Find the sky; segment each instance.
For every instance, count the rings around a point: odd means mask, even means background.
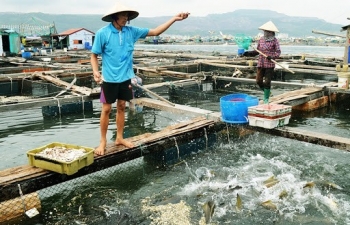
[[[202,17],[211,14],[220,14],[234,11],[240,9],[259,9],[270,10],[290,16],[307,17],[315,17],[333,23],[344,25],[350,25],[350,20],[346,19],[350,17],[350,0],[218,0],[214,1],[210,0],[122,0],[120,2],[134,9],[140,13],[139,17],[171,16],[181,12],[190,12],[191,16]],[[39,12],[51,14],[97,14],[102,15],[106,13],[108,9],[114,6],[117,0],[59,0],[55,1],[41,0],[1,0],[0,8],[0,12],[21,12],[25,13],[34,12]]]

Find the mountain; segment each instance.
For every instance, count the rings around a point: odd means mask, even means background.
[[[330,23],[324,20],[312,17],[294,17],[269,10],[260,10],[240,9],[232,12],[220,14],[212,14],[202,17],[191,16],[187,19],[181,22],[177,22],[164,33],[170,35],[192,35],[209,36],[209,31],[214,31],[217,35],[220,31],[225,34],[235,35],[242,33],[246,35],[254,36],[259,32],[258,27],[270,20],[275,24],[281,33],[285,33],[292,37],[320,36],[312,33],[312,30],[318,30],[329,33],[341,35],[346,35],[340,32],[342,25]],[[50,23],[54,23],[59,33],[72,28],[85,28],[95,33],[101,27],[108,23],[101,21],[101,15],[91,14],[47,14],[38,12],[30,13],[0,12],[0,29],[7,25],[18,25],[22,24],[43,25]],[[155,28],[155,27],[171,18],[172,17],[144,17],[140,16],[131,22],[131,25],[142,27]]]

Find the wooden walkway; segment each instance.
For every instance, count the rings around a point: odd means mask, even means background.
[[[324,146],[341,150],[349,151],[350,153],[350,139],[336,136],[332,135],[309,131],[293,127],[284,126],[286,127],[271,129],[266,129],[258,127],[249,127],[250,131],[251,130],[267,133],[274,135],[288,138],[310,143]]]

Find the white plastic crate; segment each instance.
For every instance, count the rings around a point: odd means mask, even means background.
[[[281,104],[262,104],[260,105],[248,107],[248,115],[255,116],[253,115],[265,117],[275,117],[284,116],[282,115],[288,116],[285,114],[290,114],[292,111],[292,106],[285,105]]]
[[[285,116],[279,118],[273,119],[269,119],[260,117],[252,116],[248,115],[249,126],[254,126],[261,127],[265,128],[270,129],[278,127],[281,127],[288,124],[291,117],[291,115]]]

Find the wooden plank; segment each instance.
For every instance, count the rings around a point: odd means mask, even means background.
[[[80,64],[89,64],[91,60],[89,59],[79,59],[77,63]]]
[[[165,86],[181,86],[181,87],[185,86],[189,86],[193,85],[198,84],[194,79],[183,79],[185,80],[181,80],[169,82],[156,83],[143,85],[149,89],[162,87]]]
[[[165,137],[174,137],[179,134],[182,133],[186,133],[192,131],[201,127],[205,127],[213,124],[214,121],[210,120],[205,119],[207,118],[202,117],[198,117],[188,121],[187,121],[168,126],[161,131],[152,134],[150,133],[143,134],[136,137],[128,138],[129,141],[133,142],[135,146],[141,146],[149,144],[160,140],[164,138]],[[113,143],[109,143],[106,147],[106,154],[110,154],[114,152],[120,152],[129,149],[124,146],[120,145],[117,146]],[[104,157],[102,156],[94,156],[97,158]]]
[[[334,72],[335,70],[335,65],[334,67],[318,66],[314,66],[302,64],[298,64],[290,63],[288,64],[290,68],[297,68],[313,70],[317,70],[330,71]]]
[[[324,93],[322,92],[315,92],[317,93],[313,93],[306,96],[308,97],[293,99],[295,100],[289,100],[282,103],[285,104],[292,106],[295,106],[304,104],[312,100],[320,98],[324,96]]]
[[[336,76],[337,74],[338,73],[334,70],[335,71],[325,70],[321,70],[307,69],[295,68],[292,70],[296,73],[305,73],[319,75],[329,75]]]
[[[231,81],[239,83],[245,83],[256,84],[256,80],[255,79],[247,78],[241,78],[222,76],[212,76],[213,80],[218,80]],[[272,81],[271,84],[275,86],[291,87],[300,88],[309,88],[311,87],[310,84],[301,83],[289,82],[276,81]],[[317,86],[316,84],[315,88],[323,89],[323,86]]]
[[[286,104],[291,106],[295,106],[304,104],[315,99],[316,99],[320,98],[324,96],[324,94],[321,90],[320,92],[317,92],[306,95],[300,94],[302,95],[297,95],[280,99],[275,101],[274,100],[270,101],[270,103],[281,104]]]
[[[71,88],[72,91],[80,93],[88,96],[91,94],[92,90],[91,88],[76,86],[78,85],[73,85],[71,86],[71,84],[67,82],[60,80],[62,79],[57,78],[47,75],[45,75],[41,73],[33,73],[33,76],[36,77],[40,78],[40,79],[48,81],[53,83],[57,85],[62,87],[62,86],[66,88],[71,87]]]
[[[196,116],[202,116],[208,119],[210,119],[216,121],[220,121],[221,114],[218,112],[211,111],[209,110],[201,109],[189,106],[175,104],[175,106],[171,106],[161,101],[153,99],[147,98],[136,98],[130,101],[132,102],[132,103],[152,108],[169,112],[181,114],[188,114]]]
[[[295,110],[307,111],[308,112],[327,106],[329,101],[329,97],[327,96],[323,96],[323,97],[309,101],[305,103],[300,105],[295,106],[294,105],[292,109]]]
[[[275,102],[284,99],[291,98],[296,96],[307,97],[307,95],[311,94],[312,93],[318,92],[322,90],[322,88],[318,87],[307,87],[309,88],[304,88],[297,90],[290,91],[279,95],[273,96],[270,98],[271,102]]]
[[[228,64],[214,63],[207,61],[198,61],[205,65],[220,67],[227,68],[244,68],[249,69],[252,67],[248,66],[238,65]]]
[[[14,167],[16,168],[11,168],[0,171],[0,183],[14,182],[23,178],[24,177],[29,177],[33,174],[36,174],[45,173],[46,170],[39,168],[34,167],[27,165],[22,165],[24,166]]]
[[[270,97],[270,103],[278,104],[292,100],[298,99],[301,98],[305,98],[309,97],[309,95],[302,94],[298,95],[287,97],[282,98],[280,95],[280,97],[276,97],[277,99],[276,101],[274,97]]]
[[[272,129],[268,129],[257,127],[250,127],[249,129],[257,130],[257,131],[271,134],[283,137],[297,140],[301,141],[320,145],[324,146],[338,149],[343,150],[350,151],[350,139],[331,135],[327,134],[309,131],[298,128],[291,127],[285,126],[286,127]]]

